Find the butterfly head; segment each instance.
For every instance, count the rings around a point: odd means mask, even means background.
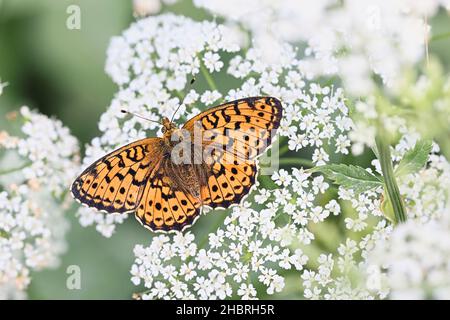
[[[174,123],[170,121],[167,117],[163,117],[161,123],[163,127],[162,128],[162,133],[163,133],[165,137],[170,137],[172,134],[176,129],[176,127]]]

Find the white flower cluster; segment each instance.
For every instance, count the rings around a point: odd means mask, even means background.
[[[450,299],[450,213],[448,209],[445,215],[424,223],[418,220],[410,220],[394,229],[387,240],[379,241],[367,260],[371,270],[368,280],[368,287],[373,290],[378,290],[387,284],[389,288],[389,298],[394,299]]]
[[[198,73],[202,62],[198,54],[205,55],[203,63],[211,61],[211,57],[219,57],[214,53],[223,52],[234,52],[239,49],[236,37],[230,29],[212,22],[205,21],[197,22],[185,17],[166,14],[160,16],[139,20],[131,25],[121,36],[112,38],[107,54],[106,71],[118,85],[129,87],[128,93],[140,93],[143,104],[151,108],[159,108],[165,101],[155,94],[159,92],[163,97],[167,95],[169,91],[183,90],[190,77]],[[151,86],[157,84],[157,89]]]
[[[340,205],[334,200],[318,205],[316,202],[317,198],[324,194],[329,187],[329,184],[325,182],[323,176],[319,176],[312,178],[310,173],[307,173],[302,169],[293,168],[290,175],[286,170],[282,169],[272,175],[272,179],[280,187],[274,190],[269,190],[262,188],[258,189],[258,193],[255,197],[255,202],[259,204],[264,204],[265,208],[260,213],[269,214],[278,217],[282,214],[287,220],[286,228],[289,228],[293,232],[298,233],[298,238],[303,245],[309,245],[314,238],[314,234],[310,232],[308,227],[317,223],[322,222],[330,215],[338,215],[340,212]]]
[[[148,290],[141,294],[142,299],[223,299],[233,297],[238,297],[244,299],[256,299],[258,283],[264,287],[266,294],[271,295],[281,291],[285,285],[285,278],[278,274],[278,269],[293,270],[301,270],[308,260],[300,248],[292,252],[289,247],[293,241],[293,231],[285,228],[278,228],[273,221],[275,212],[268,210],[261,212],[251,209],[248,202],[235,207],[231,215],[225,219],[224,226],[215,232],[208,235],[208,245],[203,248],[198,248],[194,235],[190,233],[174,235],[172,238],[164,235],[153,238],[151,245],[145,248],[140,245],[135,247],[136,260],[131,270],[133,283],[138,286],[142,281]]]
[[[347,0],[343,1],[329,0],[309,0],[305,1],[289,0],[272,1],[268,0],[249,0],[244,2],[237,0],[195,0],[194,4],[225,18],[227,22],[240,24],[251,31],[256,46],[264,49],[267,58],[276,60],[280,51],[280,43],[287,41],[294,43],[302,42],[308,44],[304,54],[314,58],[305,60],[303,64],[309,71],[310,76],[335,74],[343,80],[345,91],[357,96],[367,94],[373,89],[374,83],[371,79],[372,73],[380,76],[385,84],[390,86],[404,67],[418,62],[425,52],[425,46],[429,28],[424,19],[432,17],[442,5],[448,8],[450,4],[448,0],[430,0],[424,1],[402,0],[387,1],[367,0]]]
[[[240,89],[231,90],[226,97],[230,100],[263,93],[280,98],[284,106],[284,114],[280,125],[279,134],[288,138],[288,149],[296,152],[307,147],[312,149],[313,154],[312,159],[315,164],[322,165],[329,161],[329,156],[324,147],[329,145],[334,147],[333,152],[347,154],[350,143],[348,132],[353,128],[353,123],[349,116],[349,111],[344,102],[344,97],[342,89],[311,83],[307,86],[300,59],[295,58],[295,49],[291,46],[286,44],[278,62],[268,63],[262,59],[262,51],[251,47],[244,56],[236,55],[230,62],[228,72],[235,77],[244,81]]]
[[[19,116],[25,121],[21,129],[23,136],[20,138],[10,137],[4,132],[5,139],[0,141],[0,145],[9,151],[7,155],[14,166],[23,165],[22,173],[24,179],[30,181],[37,186],[42,185],[49,189],[49,191],[57,196],[67,193],[68,187],[79,169],[77,165],[79,148],[77,139],[71,135],[68,128],[64,126],[60,121],[46,117],[46,116],[30,110],[28,107],[21,107]],[[15,156],[21,157],[19,159],[12,158]]]
[[[321,176],[313,178],[302,169],[293,169],[291,174],[282,169],[274,173],[272,177],[278,188],[270,190],[260,187],[254,196],[252,208],[247,201],[233,208],[231,215],[225,219],[224,227],[209,234],[207,248],[198,248],[193,235],[160,236],[153,239],[152,244],[145,248],[139,245],[135,249],[136,260],[131,270],[133,282],[137,285],[143,283],[148,290],[140,296],[146,299],[157,298],[172,299],[177,298],[223,299],[229,297],[256,298],[255,280],[266,286],[266,294],[271,295],[284,289],[284,277],[280,274],[280,270],[302,270],[308,259],[298,245],[308,246],[314,239],[314,235],[308,228],[313,224],[323,222],[330,214],[339,215],[341,206],[333,199],[322,206],[315,203],[316,199],[330,187]],[[256,203],[263,206],[258,210],[253,209]]]
[[[64,211],[54,199],[48,199],[48,195],[43,192],[37,193],[26,185],[22,185],[6,192],[0,192],[0,299],[20,299],[26,297],[26,290],[31,281],[30,271],[37,271],[47,268],[53,268],[59,266],[59,256],[66,251],[65,235],[69,226],[64,216]]]
[[[356,241],[349,237],[346,242],[339,245],[337,255],[323,254],[318,258],[319,270],[305,270],[302,275],[305,298],[353,299],[363,299],[386,298],[390,292],[389,298],[439,298],[448,297],[448,282],[440,280],[449,275],[447,263],[448,257],[447,235],[449,226],[447,222],[450,217],[450,163],[442,156],[436,155],[437,145],[430,155],[427,167],[399,179],[400,192],[405,204],[409,220],[406,224],[394,228],[382,219],[373,230],[368,230],[373,224],[372,219],[383,215],[380,208],[382,190],[367,191],[355,197],[353,191],[340,188],[339,195],[341,201],[348,201],[354,210],[356,217],[345,217],[346,228],[353,232],[363,232],[367,234]],[[407,151],[413,148],[419,136],[415,134],[411,134],[403,136],[392,152],[394,161],[399,161]],[[430,270],[436,270],[436,277],[441,276],[435,281],[427,277]],[[437,252],[440,260],[429,258]],[[379,163],[375,159],[374,164],[379,172]],[[435,221],[445,221],[440,224]]]
[[[11,122],[20,124],[21,136],[11,136],[4,131],[0,133],[1,168],[0,173],[0,299],[21,298],[26,296],[25,292],[31,280],[30,273],[46,268],[55,267],[59,265],[59,257],[66,249],[65,236],[69,224],[63,215],[68,205],[65,201],[69,186],[74,177],[79,165],[77,141],[60,122],[30,110],[26,107],[22,107],[19,114],[9,114]]]
[[[106,71],[121,88],[108,109],[101,117],[99,127],[104,135],[94,139],[87,149],[84,161],[85,166],[119,145],[154,134],[155,124],[135,117],[129,118],[119,111],[123,108],[142,114],[153,120],[160,120],[162,116],[171,117],[176,108],[181,104],[180,112],[175,115],[175,120],[185,120],[223,98],[227,101],[250,96],[267,95],[280,98],[284,106],[284,115],[279,131],[281,136],[286,137],[289,149],[295,151],[305,148],[311,149],[313,162],[320,165],[330,160],[326,150],[347,154],[350,141],[347,136],[352,126],[341,89],[312,83],[307,85],[302,72],[301,61],[296,58],[296,49],[286,43],[278,60],[274,62],[263,61],[263,51],[251,47],[243,54],[235,54],[228,63],[221,57],[227,53],[239,50],[238,37],[234,31],[213,22],[196,22],[185,17],[166,14],[137,21],[119,37],[113,38],[109,47]],[[124,216],[113,216],[107,218],[102,214],[83,208],[79,213],[83,225],[95,224],[101,226],[96,228],[104,235],[109,237],[114,230],[114,224]],[[214,82],[214,76],[220,72],[232,78],[236,86],[226,92],[219,92],[212,83],[210,90],[198,91],[187,82],[193,77],[204,77],[207,82]],[[188,91],[183,100],[179,97],[183,91]]]
[[[301,276],[303,284],[303,293],[305,298],[310,299],[344,300],[357,299],[370,299],[385,298],[387,294],[386,288],[381,285],[375,289],[371,284],[366,276],[369,270],[373,276],[372,268],[368,268],[365,262],[365,258],[373,249],[374,244],[381,239],[386,239],[393,226],[388,226],[385,221],[380,221],[371,232],[358,241],[348,238],[340,244],[337,249],[337,254],[325,253],[320,255],[317,259],[317,269],[305,269]]]
[[[148,130],[155,130],[155,125],[136,118],[125,118],[119,109],[124,108],[158,121],[162,116],[170,117],[181,102],[181,111],[175,119],[184,120],[222,99],[226,101],[252,96],[266,95],[278,97],[284,105],[284,116],[278,132],[291,151],[310,150],[313,164],[323,164],[329,161],[329,152],[347,154],[350,141],[347,137],[352,125],[341,89],[307,82],[301,63],[296,56],[296,49],[288,44],[283,45],[278,60],[265,61],[263,51],[257,48],[249,48],[236,54],[228,61],[222,58],[226,53],[239,50],[239,37],[231,30],[212,22],[197,22],[171,14],[143,19],[133,24],[119,37],[113,38],[108,52],[107,71],[120,88],[110,107],[100,120],[101,137],[94,139],[84,161],[86,165],[118,145],[149,135]],[[294,169],[291,174],[282,169],[273,174],[272,178],[277,188],[273,189],[260,187],[258,194],[251,195],[262,208],[258,212],[246,203],[234,208],[224,227],[210,233],[207,247],[197,248],[198,243],[192,234],[181,240],[182,235],[156,237],[149,247],[136,246],[136,260],[132,270],[134,284],[143,283],[147,289],[142,298],[177,298],[181,297],[220,298],[236,296],[254,299],[258,282],[264,285],[266,294],[280,293],[284,286],[284,279],[279,270],[301,269],[308,258],[298,249],[298,244],[309,245],[315,237],[307,225],[324,221],[330,214],[337,215],[340,211],[339,205],[334,199],[321,206],[315,202],[329,187],[322,177],[312,177],[303,170]],[[108,237],[114,229],[115,218],[81,208],[80,215],[82,224],[97,224],[97,230]],[[230,78],[235,88],[220,92],[213,83],[217,73]],[[210,85],[209,90],[201,91],[188,85],[188,80],[194,76]],[[188,91],[183,101],[179,97],[183,91]],[[181,270],[188,272],[190,276],[186,277]],[[211,258],[210,264],[202,260]],[[239,288],[231,284],[238,283]]]

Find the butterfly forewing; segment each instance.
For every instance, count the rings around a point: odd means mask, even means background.
[[[257,169],[254,159],[263,152],[270,145],[272,136],[279,126],[282,115],[282,106],[278,99],[271,97],[255,97],[237,100],[208,110],[189,120],[183,128],[193,131],[196,124],[201,127],[205,152],[205,162],[211,164],[207,179],[208,183],[202,189],[203,202],[213,207],[227,207],[231,204],[239,202],[249,191],[255,181]]]
[[[72,185],[71,189],[73,196],[83,203],[91,207],[108,212],[127,212],[135,209],[143,193],[148,176],[157,163],[157,160],[160,156],[162,148],[162,138],[147,138],[135,142],[122,147],[105,156],[97,161],[89,167],[76,179]]]

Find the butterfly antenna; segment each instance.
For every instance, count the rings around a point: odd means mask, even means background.
[[[175,111],[172,116],[170,120],[170,122],[172,122],[174,118],[174,117],[179,110],[181,106],[183,103],[185,97],[184,96],[182,100],[181,98],[181,102],[180,104]],[[196,79],[194,76],[190,81],[190,85],[193,85],[196,80]]]
[[[142,119],[145,120],[152,122],[154,122],[158,124],[160,124],[160,122],[158,121],[153,120],[145,117],[136,113],[134,113],[124,109],[121,109],[121,112],[127,114],[129,114]]]
[[[174,118],[174,117],[180,108],[182,104],[181,102],[173,114],[170,120],[170,122],[172,122]]]

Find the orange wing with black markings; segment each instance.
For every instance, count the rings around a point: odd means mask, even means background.
[[[192,195],[192,193],[181,187],[167,171],[167,166],[163,163],[171,159],[163,159],[158,169],[153,172],[149,178],[142,197],[136,211],[136,217],[143,225],[154,231],[168,231],[175,230],[179,231],[192,224],[200,213],[201,199]]]
[[[157,166],[160,159],[162,138],[147,138],[129,144],[118,149],[98,160],[85,170],[73,183],[71,189],[72,193],[76,199],[90,207],[111,213],[114,212],[126,212],[134,210],[139,202],[149,175]]]
[[[211,171],[208,176],[208,183],[204,186],[202,186],[202,199],[204,204],[214,208],[217,207],[222,207],[227,208],[232,204],[239,203],[244,196],[246,196],[255,182],[257,171],[255,161],[250,160],[236,164],[223,164],[216,162],[213,166]]]
[[[193,132],[196,123],[199,124],[204,136],[202,141],[205,145],[216,142],[225,145],[231,140],[235,143],[239,143],[243,146],[248,146],[256,151],[249,158],[253,158],[262,153],[270,143],[272,137],[272,133],[278,129],[282,115],[282,107],[281,103],[278,99],[271,97],[254,97],[250,98],[246,98],[223,104],[205,111],[187,121],[183,128]]]
[[[202,132],[202,143],[205,149],[212,149],[206,152],[205,162],[210,164],[210,171],[208,172],[207,185],[202,187],[202,201],[212,207],[227,207],[231,204],[238,203],[249,191],[255,181],[257,172],[256,159],[271,143],[272,137],[279,126],[282,115],[282,105],[278,99],[271,97],[254,97],[233,101],[208,110],[187,121],[183,128],[193,132],[197,126]]]

